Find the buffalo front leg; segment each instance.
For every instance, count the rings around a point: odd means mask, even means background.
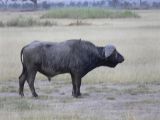
[[[71,75],[72,77],[72,84],[73,86],[72,95],[77,98],[77,97],[81,95],[80,90],[81,82],[81,78],[75,75]]]
[[[77,79],[76,79],[75,83],[76,81],[76,94],[77,96],[81,96],[80,88],[81,86],[81,78]]]
[[[31,92],[33,97],[38,97],[38,95],[35,90],[34,84],[36,73],[36,71],[33,71],[29,73],[28,76],[27,82],[28,82]]]

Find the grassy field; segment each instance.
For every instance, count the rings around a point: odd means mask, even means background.
[[[0,30],[0,106],[0,119],[11,120],[83,120],[81,119],[90,120],[159,120],[160,103],[159,99],[160,95],[160,85],[160,46],[160,15],[158,10],[150,10],[146,11],[135,11],[141,18],[101,19],[79,19],[85,24],[77,26],[70,26],[69,24],[78,22],[74,19],[65,19],[43,18],[42,21],[48,20],[56,23],[56,26],[49,26],[45,27],[41,26],[25,27],[1,27]],[[43,75],[38,74],[36,80],[35,86],[40,96],[39,99],[33,99],[27,85],[25,87],[25,93],[26,97],[22,99],[19,97],[17,92],[18,88],[18,78],[21,72],[22,68],[20,61],[20,51],[23,46],[34,40],[53,41],[58,42],[74,38],[88,40],[100,46],[103,46],[110,43],[115,45],[119,52],[123,54],[125,58],[125,62],[119,65],[114,69],[103,67],[98,68],[89,73],[83,78],[82,93],[84,93],[82,99],[74,99],[71,95],[71,82],[69,74],[56,76],[49,84],[47,80]],[[42,12],[28,13],[15,12],[0,12],[0,21],[6,21],[15,18],[20,15],[27,17],[33,17],[34,19],[38,19],[46,13]]]

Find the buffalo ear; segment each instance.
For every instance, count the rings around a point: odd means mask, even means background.
[[[108,45],[104,47],[105,55],[106,58],[110,56],[116,49],[115,46],[111,45]]]

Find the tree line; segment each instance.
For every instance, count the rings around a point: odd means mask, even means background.
[[[152,8],[160,8],[160,2],[154,2],[151,4],[144,0],[139,0],[138,4],[137,2],[123,1],[123,2],[120,0],[104,0],[98,1],[94,0],[90,2],[86,1],[88,0],[81,2],[80,0],[79,2],[71,1],[67,4],[64,2],[54,2],[50,3],[46,1],[40,2],[37,0],[0,0],[0,8],[10,9],[8,8],[17,9],[47,9],[57,7],[89,7],[107,7],[120,8],[135,9],[139,9],[143,8],[147,9]]]

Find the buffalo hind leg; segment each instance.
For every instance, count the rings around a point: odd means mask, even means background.
[[[29,85],[30,89],[32,93],[33,98],[34,97],[38,97],[38,95],[35,90],[34,85],[35,77],[37,72],[35,71],[30,70],[32,71],[28,73],[28,76],[27,81]]]
[[[26,81],[27,73],[24,71],[23,71],[19,78],[19,96],[20,94],[22,98],[24,95],[23,91],[25,82]]]
[[[72,85],[73,87],[72,92],[72,96],[75,97],[76,97],[76,89],[75,78],[73,74],[71,74],[72,80]]]

